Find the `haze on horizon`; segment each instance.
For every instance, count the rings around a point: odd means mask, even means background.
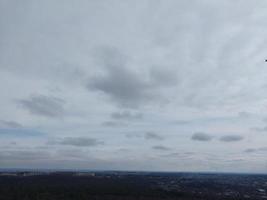
[[[246,0],[154,0],[132,1],[128,0],[100,1],[86,0],[70,1],[0,0],[0,168],[50,168],[73,169],[118,170],[245,172],[267,173],[267,66],[265,61],[267,54],[267,1],[263,0],[250,1]]]

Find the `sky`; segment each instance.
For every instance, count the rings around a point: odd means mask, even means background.
[[[0,0],[0,168],[77,169],[108,170],[169,171],[190,171],[267,173],[267,64],[265,60],[267,56],[267,1],[263,0],[144,0],[140,1],[124,0],[63,0],[48,0],[44,1],[28,0]]]

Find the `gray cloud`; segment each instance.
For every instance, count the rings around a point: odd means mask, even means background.
[[[98,141],[97,139],[85,137],[68,137],[64,138],[60,141],[57,143],[63,145],[68,145],[82,147],[90,147],[99,145],[104,144],[102,141]]]
[[[186,125],[191,123],[194,121],[184,120],[176,120],[172,122],[172,124],[179,125]]]
[[[177,78],[176,73],[175,71],[171,71],[166,68],[163,70],[162,71],[162,67],[152,67],[150,71],[151,84],[159,87],[166,86],[173,86],[177,84]]]
[[[131,133],[127,133],[124,135],[128,138],[140,138],[143,136],[141,134],[132,132]]]
[[[178,152],[173,152],[175,153],[170,153],[162,155],[162,157],[180,157],[182,154]]]
[[[122,63],[118,62],[120,59],[118,54],[114,55],[114,52],[110,52],[111,55],[107,55],[103,56],[103,61],[106,60],[105,75],[92,78],[89,82],[87,86],[88,90],[94,89],[92,90],[100,91],[110,97],[114,101],[119,104],[128,107],[133,107],[138,106],[139,103],[150,99],[149,89],[149,85],[134,72],[126,68],[126,66],[121,66]],[[109,57],[113,55],[116,59],[105,58]]]
[[[61,99],[53,97],[51,97],[43,95],[35,95],[33,96],[32,96],[28,99],[24,99],[18,100],[18,103],[23,106],[23,108],[27,110],[31,113],[37,115],[48,117],[62,117],[64,113],[64,109],[63,107],[64,101]]]
[[[197,154],[194,152],[172,152],[174,153],[170,153],[162,155],[162,157],[177,158],[190,158],[195,155]]]
[[[174,73],[166,70],[151,70],[148,74],[148,79],[145,78],[144,74],[140,74],[135,71],[131,70],[127,65],[128,60],[125,55],[119,52],[118,49],[110,47],[103,47],[98,49],[99,50],[97,56],[101,61],[105,74],[101,75],[90,78],[87,85],[87,90],[93,90],[100,91],[108,96],[115,102],[121,106],[128,107],[137,107],[152,100],[160,100],[160,93],[159,89],[164,86],[169,86],[170,82],[173,83],[175,82],[169,80],[174,80]]]
[[[237,135],[224,135],[226,136],[222,136],[220,139],[220,141],[225,142],[235,142],[243,140],[243,136]]]
[[[246,149],[243,151],[246,153],[253,153],[257,151],[258,151],[258,149],[250,148]]]
[[[13,146],[17,145],[17,143],[13,141],[14,142],[10,142],[10,145]]]
[[[267,126],[263,126],[265,127],[255,127],[251,128],[252,131],[261,132],[267,132]]]
[[[262,147],[258,149],[261,151],[267,151],[267,147]]]
[[[24,127],[20,124],[14,121],[12,121],[0,120],[0,128],[16,128],[14,129],[19,128],[21,128]]]
[[[171,148],[161,145],[156,145],[152,147],[154,150],[167,151],[171,150]]]
[[[208,141],[212,140],[212,136],[206,133],[201,132],[197,132],[193,134],[191,138],[192,140],[201,141]]]
[[[143,114],[139,112],[133,112],[126,110],[125,111],[119,112],[115,112],[111,114],[111,116],[113,119],[120,120],[136,120],[141,119],[143,118]]]
[[[252,115],[252,114],[248,112],[243,111],[238,113],[238,117],[247,119],[253,116]]]
[[[163,140],[164,138],[156,133],[154,132],[146,132],[145,135],[145,139],[150,140]]]
[[[116,127],[127,126],[127,124],[122,122],[114,121],[106,121],[102,123],[102,126],[109,127]]]
[[[267,151],[267,147],[262,147],[260,148],[249,148],[244,150],[244,153],[251,153],[262,152],[266,152]]]

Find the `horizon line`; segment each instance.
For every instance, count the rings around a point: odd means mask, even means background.
[[[145,170],[126,170],[108,169],[106,170],[102,169],[78,169],[70,168],[66,169],[62,168],[0,168],[0,173],[5,172],[26,172],[39,171],[62,172],[108,172],[135,173],[180,173],[203,174],[235,174],[254,175],[267,175],[267,172],[247,172],[229,171],[177,171],[157,170],[153,170],[149,171]]]

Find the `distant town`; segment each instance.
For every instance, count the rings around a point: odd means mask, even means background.
[[[258,200],[267,199],[267,175],[245,174],[185,173],[138,172],[100,171],[93,172],[79,171],[43,171],[34,170],[32,171],[4,171],[0,172],[0,200],[13,199],[18,195],[20,200],[32,200],[40,199],[44,200],[55,199],[62,199],[66,200],[71,199],[81,200],[90,199],[166,199],[173,200],[171,199],[190,200],[196,199],[205,200],[212,200],[216,199],[223,200],[230,200],[245,199]]]

